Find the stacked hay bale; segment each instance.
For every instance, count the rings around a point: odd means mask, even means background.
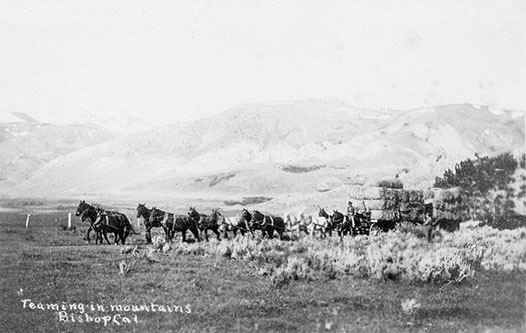
[[[348,196],[358,210],[367,208],[371,209],[373,220],[397,221],[405,221],[417,223],[424,222],[426,210],[432,211],[433,218],[439,221],[440,227],[447,230],[458,230],[460,221],[467,220],[468,211],[466,201],[460,189],[454,188],[445,190],[441,189],[433,189],[424,191],[420,190],[415,190],[393,189],[381,187],[374,187],[352,186],[348,188]]]
[[[367,208],[371,209],[372,216],[372,220],[399,221],[422,222],[424,218],[424,192],[420,190],[412,190],[394,189],[382,187],[368,187],[354,186],[349,188],[348,195],[356,208],[361,209]]]
[[[400,190],[380,187],[373,187],[353,186],[348,188],[348,197],[353,203],[356,209],[362,209],[369,208],[371,211],[371,218],[374,220],[379,220],[394,221],[398,219],[399,214],[398,210],[400,198]]]
[[[419,223],[423,222],[425,209],[424,202],[424,192],[420,190],[401,190],[400,197],[400,217],[402,221],[406,221],[410,222]]]

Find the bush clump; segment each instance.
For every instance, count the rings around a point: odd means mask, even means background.
[[[436,232],[441,236],[434,242],[430,244],[425,236],[425,228],[419,225],[403,224],[395,230],[375,236],[365,236],[347,237],[342,240],[336,237],[320,240],[306,237],[292,243],[284,242],[277,239],[264,239],[239,236],[234,239],[189,244],[175,243],[169,253],[195,255],[213,255],[224,258],[254,262],[259,269],[264,268],[264,275],[270,275],[273,287],[280,288],[292,281],[308,281],[319,275],[334,278],[347,275],[362,278],[438,284],[461,283],[469,279],[480,270],[499,271],[507,272],[517,270],[526,273],[526,228],[500,231],[490,227],[482,227],[454,232]]]

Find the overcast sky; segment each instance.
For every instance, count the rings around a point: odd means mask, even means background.
[[[53,113],[138,113],[168,121],[197,119],[215,114],[242,103],[320,98],[342,101],[356,107],[406,109],[442,104],[467,102],[502,108],[526,109],[526,0],[423,1],[372,1],[221,0],[179,1],[72,1],[12,1],[0,0],[0,111],[18,111],[35,115]]]

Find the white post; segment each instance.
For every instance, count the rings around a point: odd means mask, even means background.
[[[140,218],[137,218],[137,227],[140,227]]]
[[[71,212],[69,212],[68,215],[68,229],[71,229]]]
[[[30,213],[27,213],[26,224],[26,228],[28,228],[29,224]]]

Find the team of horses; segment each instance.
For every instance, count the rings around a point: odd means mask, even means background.
[[[75,215],[80,217],[81,221],[90,224],[86,234],[86,238],[89,243],[90,240],[89,235],[92,230],[94,230],[96,235],[96,244],[100,242],[102,245],[104,236],[104,238],[109,245],[110,243],[106,233],[114,233],[114,243],[116,244],[120,243],[124,245],[129,234],[132,233],[136,234],[129,220],[125,214],[115,211],[105,210],[96,205],[91,205],[82,200],[78,206]]]
[[[263,237],[273,238],[276,234],[281,240],[296,234],[298,238],[302,232],[313,237],[325,238],[335,232],[341,237],[346,235],[369,234],[375,225],[371,223],[370,215],[364,214],[358,214],[351,216],[344,215],[336,210],[330,215],[323,208],[319,208],[318,214],[302,214],[298,216],[291,214],[280,216],[262,213],[255,209],[251,214],[247,209],[243,209],[238,217],[226,217],[217,209],[212,210],[209,215],[198,212],[195,207],[190,207],[186,215],[179,215],[161,210],[155,207],[148,208],[145,203],[139,203],[136,209],[138,219],[142,218],[146,229],[146,242],[151,243],[152,239],[151,232],[152,228],[163,228],[166,242],[172,242],[178,232],[181,233],[183,242],[187,241],[186,235],[189,230],[197,242],[201,241],[202,237],[208,242],[208,231],[213,232],[218,240],[228,237],[228,232],[233,233],[236,238],[238,231],[242,235],[249,234],[254,237],[256,231],[260,231]],[[86,234],[86,241],[90,241],[89,235],[93,229],[96,234],[96,243],[103,243],[103,237],[110,244],[106,234],[114,233],[114,244],[124,244],[130,233],[137,234],[125,214],[115,211],[105,210],[96,205],[91,205],[81,200],[75,214],[80,217],[81,221],[89,223],[89,227]]]

